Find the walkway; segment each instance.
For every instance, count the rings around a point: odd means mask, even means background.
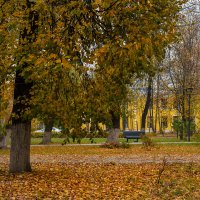
[[[119,155],[106,156],[94,155],[87,156],[83,155],[32,155],[31,158],[31,163],[54,163],[59,164],[57,163],[64,164],[73,164],[77,163],[92,164],[98,163],[101,164],[105,163],[122,164],[132,164],[153,163],[163,163],[161,162],[165,161],[168,163],[200,163],[200,155],[191,155],[187,156],[173,155],[162,154],[155,156],[148,155],[148,156],[144,154],[139,154],[141,155],[131,155],[127,156]],[[8,164],[9,162],[9,156],[5,155],[1,156],[0,157],[0,163],[3,163]]]

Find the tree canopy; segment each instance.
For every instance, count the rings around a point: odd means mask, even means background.
[[[164,56],[165,52],[165,48],[168,44],[176,39],[176,31],[175,27],[181,6],[185,0],[132,0],[134,1],[126,0],[80,0],[82,1],[73,0],[0,0],[0,61],[1,83],[9,74],[11,79],[15,79],[14,102],[13,114],[15,115],[13,122],[18,123],[30,121],[31,118],[39,114],[44,116],[53,115],[63,120],[68,125],[75,126],[82,123],[83,119],[93,116],[101,118],[110,112],[119,113],[121,104],[127,96],[127,92],[126,88],[135,73],[139,76],[143,73],[154,74],[155,68],[153,64],[155,59],[160,61]]]

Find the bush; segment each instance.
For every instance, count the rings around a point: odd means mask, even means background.
[[[95,132],[91,132],[86,134],[87,138],[107,138],[109,134],[107,131],[97,131]]]
[[[55,138],[65,138],[67,136],[62,132],[58,132],[52,131],[52,137]]]
[[[53,132],[51,134],[52,138],[65,138],[66,137],[64,133],[60,132],[51,131]],[[42,138],[44,134],[44,132],[31,132],[31,137],[34,138]]]
[[[174,119],[173,125],[172,123],[173,128],[176,132],[177,134],[181,134],[179,133],[183,132],[185,133],[184,137],[187,137],[187,135],[189,123],[188,121],[184,122],[182,122],[184,121],[180,119],[176,119],[175,121]],[[192,134],[195,133],[196,129],[196,125],[194,121],[191,121],[190,126],[190,130]]]
[[[124,132],[120,132],[119,134],[119,138],[124,138],[123,133]]]
[[[154,146],[154,144],[151,138],[146,135],[142,135],[144,136],[141,136],[141,140],[142,140],[143,147],[148,149]]]
[[[31,132],[31,137],[34,138],[42,138],[43,136],[43,132]]]
[[[106,148],[112,149],[119,148],[130,148],[130,144],[126,142],[121,142],[123,143],[105,143],[102,145],[101,146],[101,147]]]
[[[152,132],[150,133],[145,133],[149,136],[147,137],[153,137],[157,136],[157,133]]]
[[[193,134],[192,138],[196,141],[199,142],[200,142],[200,132]]]

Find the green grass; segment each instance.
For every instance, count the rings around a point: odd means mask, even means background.
[[[174,136],[173,137],[161,136],[152,136],[151,138],[154,143],[163,142],[178,142],[183,143],[187,142],[187,140],[183,140],[181,141]],[[31,138],[31,144],[34,145],[38,145],[42,142],[42,138],[41,137],[39,138]],[[52,144],[62,144],[65,138],[52,138]],[[93,138],[93,143],[96,144],[102,143],[106,142],[106,138]],[[84,138],[81,140],[81,144],[91,144],[91,140],[88,138]],[[192,138],[191,137],[191,142],[200,142],[198,139]],[[126,139],[124,138],[119,138],[119,141],[122,142],[126,142]],[[77,144],[77,141],[76,141],[73,143],[72,139],[70,139],[70,144],[71,144]],[[128,142],[131,143],[135,141],[132,139]],[[141,142],[141,139],[139,139],[139,142]],[[10,146],[10,141],[9,144]]]
[[[52,138],[52,143],[55,144],[62,144],[65,138]],[[42,140],[42,138],[31,138],[31,144],[33,145],[40,144]],[[104,143],[106,140],[106,138],[94,138],[94,143]],[[84,138],[81,140],[81,144],[91,144],[91,140],[88,138]],[[70,144],[73,144],[73,142],[71,138],[70,140]],[[74,144],[77,144],[77,141],[75,141]]]
[[[159,142],[179,142],[183,143],[188,141],[185,140],[181,141],[175,137],[152,137],[152,141],[156,143]],[[31,144],[34,145],[40,144],[42,140],[42,138],[31,138]],[[52,143],[55,144],[62,144],[64,140],[64,138],[52,138]],[[94,144],[103,143],[106,141],[106,138],[94,138],[93,141]],[[84,138],[81,140],[81,144],[91,144],[91,140],[88,138]],[[119,138],[119,141],[122,142],[126,142],[126,139],[122,138]],[[194,139],[191,139],[191,142],[198,142]],[[130,143],[134,142],[134,140],[129,140],[129,144]],[[73,144],[72,139],[70,140],[70,144]],[[75,141],[74,144],[77,144],[77,141]],[[138,141],[141,142],[141,140]]]

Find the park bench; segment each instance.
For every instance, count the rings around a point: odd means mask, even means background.
[[[139,138],[140,140],[141,138],[141,136],[145,134],[145,131],[133,131],[127,130],[123,131],[123,133],[124,138],[126,138],[128,143],[129,138],[130,139],[134,139],[135,142],[135,139],[137,143]]]

